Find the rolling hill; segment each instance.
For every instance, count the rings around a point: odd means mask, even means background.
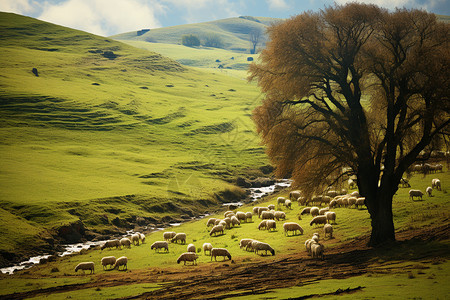
[[[48,251],[56,236],[72,242],[80,238],[80,230],[94,237],[96,233],[110,233],[116,230],[124,230],[141,218],[152,224],[177,221],[207,212],[225,202],[242,197],[244,192],[230,184],[240,173],[262,174],[258,168],[268,163],[249,115],[261,95],[256,87],[244,80],[214,72],[187,68],[168,58],[106,38],[13,14],[1,13],[0,24],[0,47],[2,54],[0,61],[0,129],[1,133],[0,154],[0,208],[2,212],[0,254],[8,260],[13,260],[25,252]]]

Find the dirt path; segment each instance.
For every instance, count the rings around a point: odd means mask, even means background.
[[[264,294],[270,290],[309,284],[313,282],[325,279],[341,279],[365,274],[369,272],[376,273],[407,272],[409,268],[395,266],[403,256],[405,251],[413,253],[413,257],[409,256],[408,261],[414,260],[419,261],[438,259],[447,259],[450,255],[448,247],[433,247],[428,251],[423,251],[425,244],[438,240],[448,240],[450,233],[449,223],[437,227],[412,230],[397,233],[397,242],[384,249],[373,249],[366,247],[368,237],[361,237],[327,250],[325,260],[314,260],[307,256],[304,250],[300,249],[299,254],[287,255],[277,255],[276,260],[269,262],[244,262],[240,260],[222,263],[170,268],[155,268],[110,274],[100,274],[95,281],[83,284],[68,285],[33,291],[2,296],[0,299],[22,299],[28,297],[38,296],[89,288],[103,288],[141,283],[159,283],[163,288],[125,299],[222,299],[237,296]],[[398,254],[383,257],[384,253],[393,247],[398,248]],[[351,293],[363,288],[359,288],[339,291],[336,293]],[[384,262],[379,262],[380,256]]]

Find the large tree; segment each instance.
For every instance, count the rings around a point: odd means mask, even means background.
[[[256,108],[253,115],[256,125],[279,176],[292,176],[294,183],[310,195],[323,192],[326,187],[338,181],[341,176],[350,173],[356,175],[360,194],[364,196],[371,219],[372,231],[369,245],[376,246],[395,240],[392,207],[393,198],[403,174],[437,135],[448,130],[450,105],[449,96],[449,37],[449,24],[437,22],[435,15],[423,11],[401,9],[391,12],[373,5],[352,3],[328,7],[316,13],[308,12],[273,26],[269,29],[270,40],[257,63],[251,65],[249,80],[256,80],[265,95],[262,105]]]

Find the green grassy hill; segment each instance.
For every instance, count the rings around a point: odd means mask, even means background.
[[[242,17],[230,18],[207,22],[174,26],[162,28],[152,29],[140,35],[135,31],[111,36],[111,38],[118,40],[144,41],[154,43],[181,44],[181,40],[182,36],[192,34],[198,36],[200,40],[204,40],[207,35],[214,34],[219,36],[223,43],[225,49],[237,52],[244,52],[248,53],[251,46],[249,39],[249,33],[255,30],[260,30],[263,34],[259,47],[263,47],[267,38],[265,32],[268,26],[275,22],[281,21],[280,19],[264,17],[250,17],[240,16]]]
[[[210,210],[209,206],[220,205],[220,201],[230,201],[222,195],[240,196],[242,192],[229,184],[240,172],[252,172],[267,161],[249,115],[261,95],[255,86],[235,77],[185,68],[178,63],[153,52],[138,49],[110,39],[12,14],[1,13],[0,24],[0,77],[1,90],[0,95],[0,207],[2,211],[0,253],[15,257],[17,249],[28,250],[51,240],[49,233],[61,233],[63,226],[80,220],[90,229],[107,232],[116,226],[125,228],[140,216],[152,223],[190,217]],[[31,245],[27,242],[37,237],[42,238]],[[31,71],[37,69],[37,76]]]

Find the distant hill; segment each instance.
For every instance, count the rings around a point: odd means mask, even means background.
[[[140,30],[111,36],[111,38],[118,40],[124,40],[143,41],[155,43],[177,44],[181,44],[182,36],[192,34],[198,36],[202,41],[209,35],[214,34],[220,37],[224,45],[223,49],[239,52],[244,52],[249,53],[251,47],[250,38],[250,32],[258,30],[262,33],[261,38],[261,42],[257,47],[264,47],[267,38],[266,31],[267,27],[274,23],[281,21],[282,19],[263,17],[258,17],[242,16],[240,17],[230,18],[207,22],[174,26],[170,27],[160,28],[148,30]]]

